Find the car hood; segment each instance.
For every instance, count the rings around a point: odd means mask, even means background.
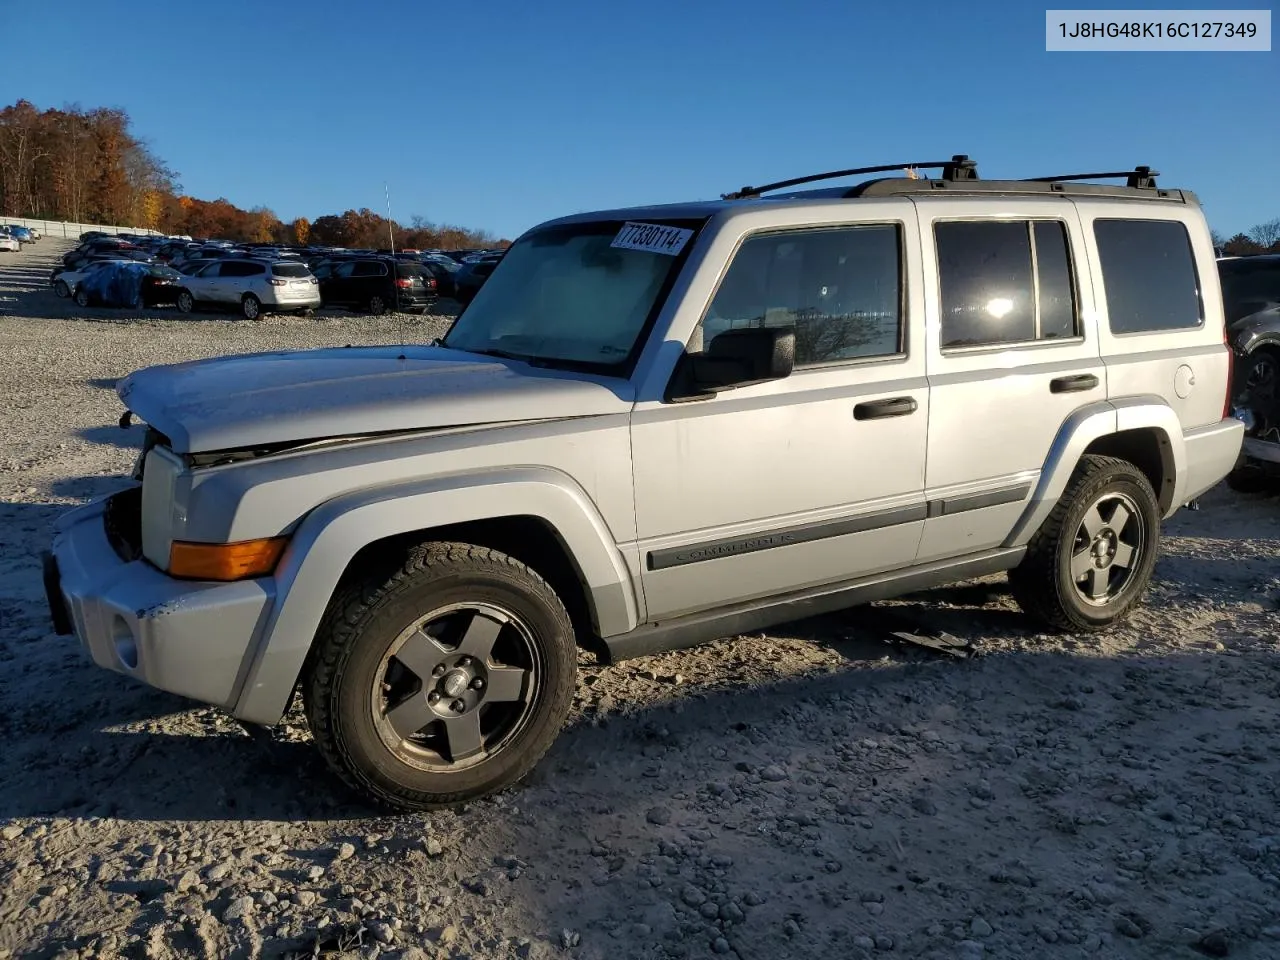
[[[129,374],[116,387],[124,406],[167,437],[176,453],[200,453],[332,438],[499,423],[596,416],[628,411],[633,398],[626,382],[563,371],[537,368],[525,363],[437,347],[375,346],[277,352],[224,357],[146,368]]]

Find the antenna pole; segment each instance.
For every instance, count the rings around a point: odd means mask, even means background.
[[[388,228],[392,256],[395,256],[394,237],[391,213],[391,207],[389,195],[389,185],[384,180],[384,190],[386,197]]]

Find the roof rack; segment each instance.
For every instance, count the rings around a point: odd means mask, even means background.
[[[768,184],[757,187],[746,186],[737,191],[720,195],[723,200],[734,200],[757,197],[762,193],[808,183],[857,175],[908,169],[942,169],[942,180],[949,182],[978,179],[976,162],[965,155],[954,155],[950,160],[887,164],[827,172]]]
[[[1145,165],[1139,165],[1130,171],[1078,174],[1044,177],[1026,178],[1026,182],[1055,182],[1078,181],[1116,178],[1126,178],[1126,187],[1137,189],[1156,189],[1156,178],[1160,174]]]

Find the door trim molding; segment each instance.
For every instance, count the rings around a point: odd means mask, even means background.
[[[764,530],[759,532],[698,542],[648,551],[646,557],[646,570],[654,571],[874,530],[921,521],[929,518],[1024,501],[1033,490],[1032,483],[1025,482],[978,493],[958,495],[907,506],[890,508],[861,514]]]
[[[766,530],[756,533],[706,541],[649,551],[647,555],[647,570],[656,570],[814,541],[924,520],[927,514],[926,504],[922,503],[856,515]]]

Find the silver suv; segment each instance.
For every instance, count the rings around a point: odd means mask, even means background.
[[[177,305],[182,312],[189,313],[202,308],[237,310],[247,319],[256,320],[265,312],[285,313],[290,312],[306,313],[320,307],[321,299],[318,283],[306,265],[295,260],[277,259],[231,258],[215,260],[184,279],[184,289],[177,294]]]
[[[1015,598],[1033,618],[1068,632],[1104,629],[1141,602],[1157,558],[1162,521],[1227,475],[1240,452],[1243,424],[1228,415],[1230,361],[1211,237],[1194,194],[1156,186],[1152,172],[987,182],[963,156],[853,185],[780,192],[823,175],[737,192],[715,201],[583,213],[541,224],[520,237],[441,342],[221,358],[139,370],[120,383],[119,399],[149,426],[133,488],[63,516],[45,567],[56,629],[75,633],[96,663],[259,724],[276,723],[299,690],[318,749],[362,795],[401,809],[423,809],[481,796],[518,781],[551,745],[571,706],[578,643],[598,640],[615,659],[651,653],[952,581],[1007,571]],[[1078,182],[1122,176],[1126,185]]]

